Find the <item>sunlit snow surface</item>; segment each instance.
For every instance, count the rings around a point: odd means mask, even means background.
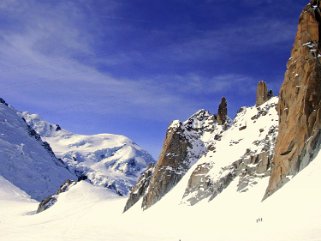
[[[148,165],[154,162],[153,157],[127,137],[120,135],[105,134],[91,135],[83,135],[75,134],[61,128],[57,125],[41,120],[39,116],[35,114],[31,114],[26,111],[20,114],[25,118],[27,122],[43,139],[49,143],[57,157],[61,158],[71,170],[75,171],[79,177],[81,175],[86,175],[91,182],[95,185],[106,187],[121,195],[127,195],[130,189],[136,182],[138,178]]]
[[[151,208],[143,212],[139,203],[125,213],[122,212],[125,205],[126,199],[117,196],[107,189],[91,185],[83,181],[74,186],[67,192],[60,195],[56,204],[49,209],[39,214],[33,214],[37,207],[37,203],[4,179],[0,177],[0,240],[11,241],[86,241],[90,240],[97,241],[209,241],[294,241],[321,240],[321,174],[321,154],[318,154],[314,161],[287,184],[267,200],[261,201],[268,183],[268,177],[263,178],[246,192],[237,192],[237,178],[220,194],[212,202],[205,199],[193,206],[185,205],[182,200],[192,168],[173,189]],[[239,135],[250,136],[248,143],[241,144],[238,148],[244,148],[254,140],[260,133],[251,128],[248,122],[248,128],[240,132],[238,126],[226,132],[226,139],[238,139]],[[221,156],[219,167],[227,165],[244,152],[225,151],[225,156],[217,151],[216,156]],[[250,122],[248,118],[255,114],[255,107],[246,109],[247,115],[239,114],[239,121]],[[204,156],[196,164],[211,160],[210,156]],[[265,121],[270,121],[271,116],[267,115]],[[267,125],[263,120],[259,125]],[[222,136],[222,146],[226,145]],[[256,221],[262,218],[262,222]]]
[[[125,241],[129,240],[138,241],[209,241],[213,240],[225,241],[242,240],[247,241],[260,240],[265,241],[278,240],[291,241],[320,240],[321,234],[321,191],[321,155],[318,155],[314,161],[280,190],[267,200],[262,203],[260,201],[266,187],[267,181],[245,193],[236,193],[232,186],[210,203],[204,202],[192,207],[177,204],[176,199],[169,195],[150,209],[144,212],[139,209],[137,205],[127,213],[122,214],[125,199],[116,197],[106,189],[96,187],[84,182],[79,183],[68,192],[61,195],[56,205],[42,213],[37,215],[33,214],[37,204],[27,198],[26,195],[1,178],[0,207],[1,214],[0,221],[0,234],[1,240],[12,241],[67,241],[71,240],[84,241],[92,240],[99,241]],[[262,218],[262,222],[256,223],[257,218]]]

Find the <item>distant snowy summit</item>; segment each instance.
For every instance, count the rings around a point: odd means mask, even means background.
[[[37,114],[31,114],[27,112],[19,113],[26,121],[41,137],[45,141],[49,143],[56,156],[61,159],[71,172],[75,173],[80,178],[87,178],[92,184],[105,187],[122,196],[128,194],[130,190],[135,184],[138,178],[147,167],[155,162],[152,156],[131,140],[125,136],[108,134],[88,135],[81,135],[72,133],[60,127],[59,125],[50,123],[41,119]]]

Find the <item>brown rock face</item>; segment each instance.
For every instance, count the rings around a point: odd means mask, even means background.
[[[189,168],[189,163],[185,160],[188,152],[188,148],[190,144],[187,139],[183,134],[182,123],[178,122],[170,127],[166,135],[159,161],[155,167],[154,173],[151,178],[147,193],[146,194],[143,199],[143,209],[147,209],[158,201],[176,185]]]
[[[209,146],[203,141],[202,137],[206,135],[206,137],[215,131],[216,126],[216,117],[205,110],[200,110],[184,122],[174,121],[168,128],[160,157],[156,165],[149,170],[147,169],[140,178],[138,182],[133,189],[132,189],[124,211],[125,211],[132,207],[136,202],[142,198],[142,208],[146,209],[150,207],[158,201],[172,189],[177,184],[190,168],[192,164],[196,162],[203,155],[208,151]],[[221,131],[222,127],[219,128]]]
[[[225,97],[222,97],[221,103],[220,104],[218,110],[217,120],[218,124],[222,125],[226,123],[227,117],[227,101]]]
[[[321,121],[320,117],[321,91],[320,36],[320,20],[321,18],[319,1],[311,1],[304,9],[300,16],[297,34],[290,58],[288,62],[284,81],[280,92],[278,108],[278,112],[280,117],[279,124],[279,135],[277,140],[274,158],[272,162],[273,167],[271,176],[265,198],[281,187],[287,180],[287,176],[294,175],[310,163],[320,146],[320,135]]]
[[[266,83],[263,81],[259,81],[257,88],[256,97],[256,106],[259,106],[263,104],[269,99],[268,96],[268,91]]]

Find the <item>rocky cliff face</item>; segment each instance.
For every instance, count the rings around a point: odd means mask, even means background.
[[[190,167],[206,150],[204,143],[200,140],[205,130],[209,132],[214,131],[215,116],[204,110],[201,110],[194,115],[185,122],[174,121],[170,126],[167,132],[160,158],[155,167],[155,169],[145,196],[144,195],[142,205],[143,209],[147,209],[158,201],[176,185],[190,168]]]
[[[298,28],[293,49],[288,63],[284,81],[280,91],[278,109],[278,113],[280,117],[280,130],[275,150],[275,156],[273,160],[273,167],[268,189],[267,187],[266,197],[270,195],[288,181],[288,177],[294,175],[307,165],[313,158],[320,146],[320,130],[321,126],[320,111],[321,93],[320,34],[320,24],[321,18],[319,1],[311,1],[304,9],[300,16]]]
[[[185,174],[189,166],[188,160],[186,160],[188,149],[192,145],[183,133],[184,132],[182,123],[175,121],[170,127],[167,132],[162,151],[160,158],[155,168],[154,174],[151,178],[148,190],[146,194],[143,199],[143,208],[145,209],[149,207],[158,201],[164,195],[179,181],[183,174]]]
[[[158,161],[155,167],[148,170],[143,174],[138,182],[131,192],[125,208],[125,212],[141,198],[143,198],[142,205],[142,209],[147,209],[158,201],[176,185],[196,161],[210,149],[214,151],[215,147],[209,145],[210,141],[209,137],[215,136],[220,139],[220,134],[223,130],[223,126],[218,124],[215,116],[204,110],[200,110],[192,116],[186,122],[175,121],[169,126],[163,146],[162,152]]]

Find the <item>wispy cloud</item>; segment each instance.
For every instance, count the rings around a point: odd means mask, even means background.
[[[172,55],[168,55],[177,60],[182,61],[198,59],[216,60],[223,57],[226,58],[233,58],[233,55],[243,53],[249,53],[257,51],[259,49],[269,48],[274,50],[284,48],[284,44],[286,44],[294,39],[295,27],[293,24],[273,19],[258,17],[254,17],[241,24],[229,24],[218,29],[207,31],[198,31],[190,37],[179,43],[174,43],[168,47],[168,51]]]
[[[169,106],[177,113],[181,113],[193,110],[194,106],[185,95],[190,92],[201,93],[210,89],[204,85],[204,80],[196,74],[191,74],[187,76],[177,76],[171,77],[172,83],[163,84],[162,78],[144,79],[115,78],[107,73],[97,70],[95,66],[89,65],[82,58],[91,57],[95,54],[89,30],[85,28],[85,20],[75,5],[71,6],[63,2],[57,5],[38,5],[31,1],[25,1],[25,5],[18,7],[15,1],[2,2],[2,12],[8,12],[21,21],[19,31],[14,28],[3,28],[0,32],[1,37],[0,44],[0,68],[1,74],[0,87],[6,96],[13,99],[17,98],[31,105],[55,109],[61,111],[70,111],[77,112],[81,111],[113,113],[117,112],[127,113],[130,108],[148,116],[156,110],[165,114]],[[220,91],[227,85],[222,77],[210,79],[211,91]],[[179,103],[185,102],[184,107]]]
[[[258,11],[246,13],[235,21],[230,10],[239,13],[232,5],[237,4],[260,8],[262,4],[269,5],[269,12],[278,12],[275,8],[276,4],[270,4],[269,0],[255,1],[248,0],[236,1],[198,1],[174,0],[193,7],[205,3],[211,6],[215,13],[208,12],[215,20],[215,14],[221,14],[221,9],[226,9],[229,19],[225,23],[210,21],[206,27],[192,19],[195,9],[191,8],[191,12],[183,13],[184,21],[178,16],[170,16],[166,24],[162,25],[166,14],[172,14],[164,8],[158,23],[150,22],[153,14],[139,13],[126,9],[126,5],[132,4],[138,12],[141,8],[133,1],[101,0],[0,0],[0,82],[1,96],[22,110],[36,111],[45,114],[74,131],[91,133],[99,131],[107,131],[129,135],[139,142],[150,147],[156,154],[163,136],[167,123],[174,119],[184,119],[200,108],[208,108],[213,111],[217,111],[217,105],[224,94],[229,100],[229,112],[232,116],[239,106],[254,103],[256,83],[264,72],[273,72],[269,65],[261,67],[266,71],[255,71],[260,68],[253,60],[249,63],[247,57],[253,54],[260,59],[260,53],[278,51],[291,43],[294,36],[295,26],[292,22]],[[283,77],[278,71],[270,80],[270,87],[276,90]],[[164,5],[172,7],[172,1],[168,0]],[[255,69],[249,73],[245,65]],[[143,0],[140,4],[150,4],[152,2]],[[229,8],[220,8],[220,4]],[[204,16],[199,13],[202,21]]]
[[[203,76],[196,73],[190,73],[185,75],[161,76],[156,77],[150,82],[154,82],[156,81],[160,83],[161,88],[165,89],[170,93],[172,89],[176,94],[180,94],[184,95],[189,94],[190,96],[205,95],[214,95],[218,94],[227,93],[232,89],[239,88],[239,94],[246,94],[257,86],[251,84],[256,81],[251,77],[239,74],[232,74],[232,73],[213,76],[211,77]]]
[[[61,112],[65,111],[84,112],[127,113],[128,109],[144,110],[148,114],[154,109],[162,110],[171,103],[177,103],[177,97],[167,94],[165,89],[160,90],[142,81],[134,81],[130,79],[115,78],[98,70],[93,66],[84,64],[79,55],[87,56],[92,54],[91,49],[91,43],[80,32],[80,26],[74,25],[64,17],[65,11],[56,16],[60,20],[43,18],[39,16],[32,20],[28,19],[28,23],[23,32],[7,31],[1,33],[0,56],[0,69],[1,73],[0,88],[7,97],[14,99],[19,98],[19,101],[23,101],[35,106],[54,109]]]
[[[23,1],[9,0],[2,0],[0,4],[0,14],[8,21],[0,23],[0,87],[5,96],[39,107],[50,108],[56,112],[88,112],[133,115],[130,111],[152,118],[159,118],[160,113],[165,118],[172,118],[173,113],[180,115],[193,112],[198,105],[189,97],[201,95],[219,94],[232,88],[248,91],[256,80],[252,77],[237,73],[231,73],[219,74],[215,76],[203,75],[194,71],[183,74],[178,74],[132,77],[127,73],[126,77],[121,77],[111,74],[108,70],[98,68],[101,64],[121,66],[129,62],[145,65],[159,64],[159,62],[149,63],[153,59],[166,59],[171,62],[179,61],[186,62],[196,59],[209,60],[225,57],[233,59],[233,54],[242,51],[251,51],[255,48],[281,44],[293,36],[292,26],[273,20],[254,18],[245,23],[246,28],[230,24],[216,30],[208,31],[198,31],[176,42],[166,41],[162,42],[163,47],[151,52],[142,52],[140,48],[129,51],[125,50],[103,54],[99,52],[106,50],[97,48],[102,42],[113,38],[113,33],[125,29],[124,24],[103,25],[94,17],[92,1],[41,1],[27,0]],[[103,1],[105,17],[112,20],[125,20],[122,16],[118,17],[117,12],[121,5],[115,1]],[[138,29],[146,34],[146,40],[141,44],[149,43],[159,38],[164,39],[169,38],[174,34],[164,31],[151,31],[150,36],[142,30]],[[101,38],[101,31],[104,31],[104,39]],[[159,115],[154,115],[156,109]],[[263,22],[259,26],[256,22]],[[125,27],[131,29],[130,25]],[[240,95],[245,94],[240,91]]]

